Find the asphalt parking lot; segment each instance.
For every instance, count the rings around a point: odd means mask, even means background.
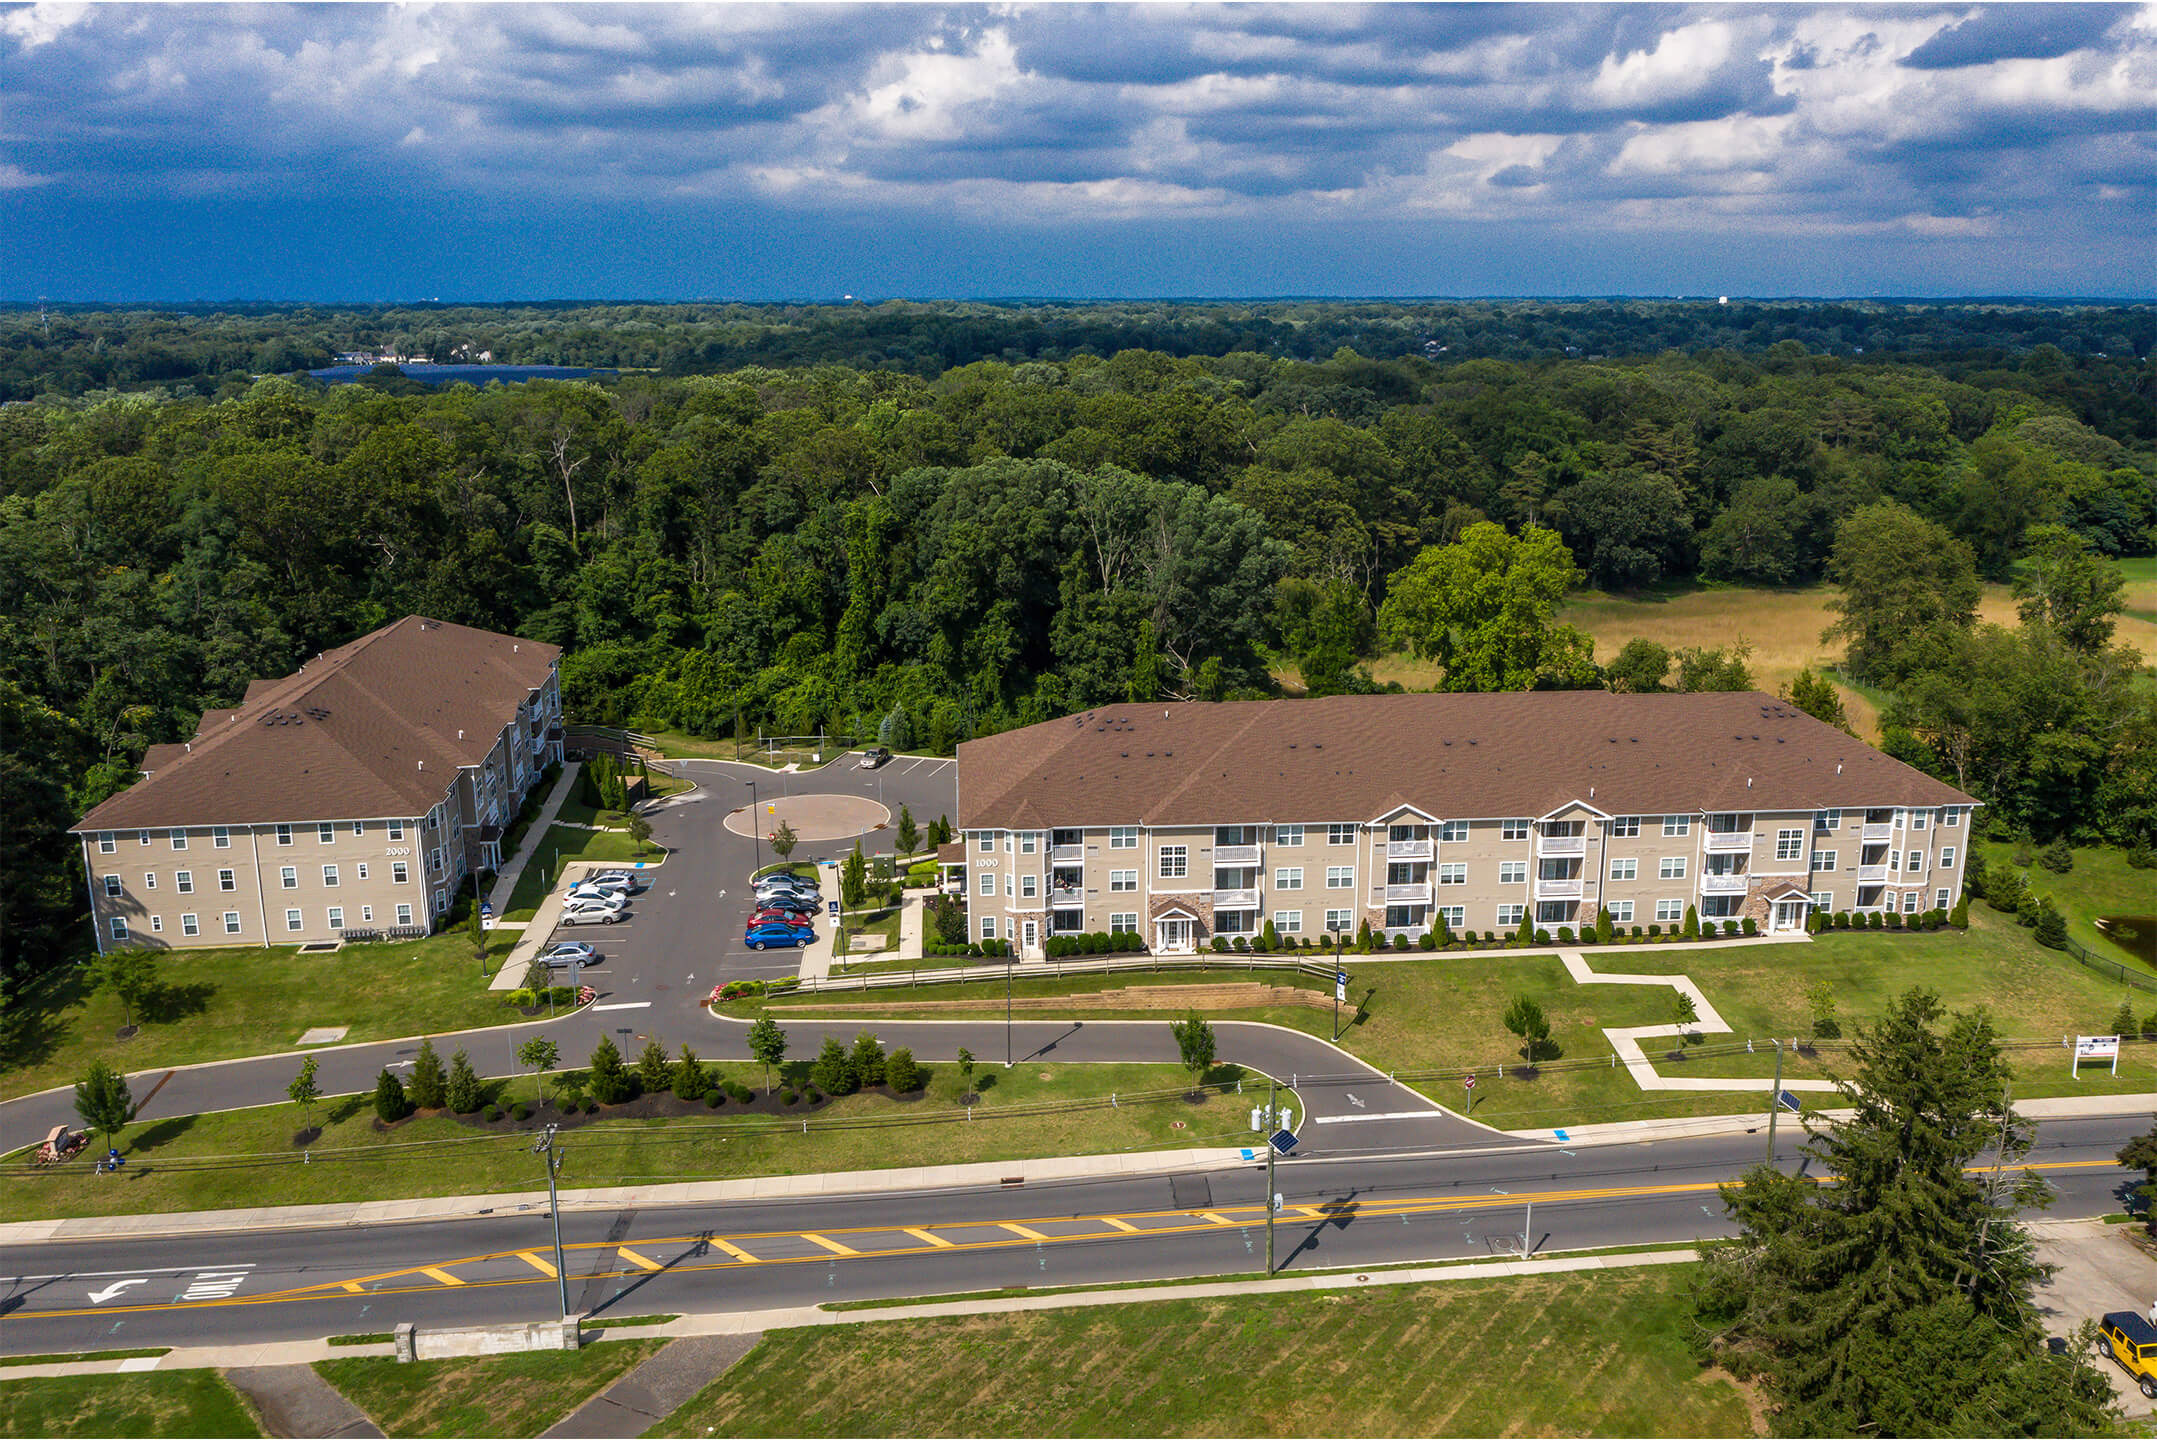
[[[876,802],[876,806],[828,807],[852,816],[889,814],[866,829],[803,840],[790,858],[822,864],[826,897],[837,895],[836,865],[859,839],[866,855],[893,852],[892,824],[904,805],[923,829],[938,816],[957,817],[957,768],[954,760],[900,755],[872,772],[858,769],[858,753],[845,755],[816,771],[791,773],[720,761],[680,761],[680,772],[699,788],[647,809],[655,840],[670,851],[664,863],[645,868],[649,884],[616,923],[558,927],[549,940],[580,940],[593,944],[603,958],[580,977],[602,992],[602,1003],[670,1011],[699,1007],[713,986],[734,979],[777,979],[799,974],[800,950],[749,951],[742,939],[754,869],[775,859],[753,833],[737,834],[727,826],[728,815],[747,809],[753,792],[759,803],[804,796],[848,796]]]

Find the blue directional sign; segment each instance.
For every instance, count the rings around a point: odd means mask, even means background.
[[[835,917],[840,913],[840,903],[835,900],[827,902],[829,913]]]
[[[1337,1002],[1345,1003],[1347,999],[1348,976],[1346,970],[1337,970],[1335,977],[1335,997]]]
[[[1286,1155],[1292,1151],[1297,1142],[1297,1137],[1288,1130],[1283,1129],[1276,1132],[1270,1137],[1270,1143],[1279,1154]]]
[[[1777,1093],[1776,1102],[1781,1108],[1791,1113],[1799,1113],[1801,1109],[1801,1103],[1797,1096],[1788,1090],[1782,1090]]]

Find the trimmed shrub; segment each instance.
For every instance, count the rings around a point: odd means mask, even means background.
[[[894,1092],[903,1094],[915,1092],[924,1088],[927,1078],[925,1070],[916,1062],[910,1048],[903,1047],[891,1052],[885,1063],[885,1082]]]
[[[513,1106],[510,1114],[512,1121],[523,1122],[529,1119],[531,1113],[528,1106],[520,1102]]]
[[[1746,936],[1752,936],[1757,934],[1757,923],[1752,917],[1745,917],[1741,923],[1742,934]],[[1726,933],[1730,927],[1726,922]]]
[[[1540,946],[1548,946],[1551,942],[1549,932],[1542,928],[1537,928],[1532,931],[1533,943]]]
[[[798,1102],[799,1097],[793,1089],[787,1088],[781,1091],[779,1097],[782,1104],[792,1106]]]
[[[2058,875],[2070,873],[2074,865],[2074,854],[2065,837],[2055,839],[2038,855],[2038,864]]]
[[[1726,919],[1722,923],[1721,930],[1724,935],[1738,935],[1741,930],[1740,920]],[[1749,918],[1743,921],[1742,933],[1749,935],[1754,933],[1753,923]]]
[[[1864,928],[1875,931],[1881,930],[1885,927],[1881,911],[1872,911],[1866,915]]]
[[[810,1070],[810,1079],[823,1092],[834,1095],[850,1094],[859,1086],[851,1056],[835,1037],[827,1035],[820,1051]]]
[[[1390,947],[1396,951],[1406,951],[1411,947],[1406,933],[1394,935]]]
[[[1900,912],[1892,911],[1886,913],[1885,918],[1886,927],[1890,929],[1899,930],[1904,927],[1904,920]]]
[[[1250,952],[1250,944],[1245,936],[1238,934],[1232,938],[1231,949],[1238,954],[1246,954]]]
[[[384,1123],[395,1123],[410,1114],[412,1110],[402,1082],[385,1067],[379,1073],[373,1095],[373,1105],[377,1115]]]
[[[1643,926],[1636,924],[1631,927],[1630,933],[1633,938],[1638,939],[1644,936]]]
[[[486,1121],[492,1123],[500,1120],[502,1113],[497,1105],[488,1103],[481,1112],[482,1118]]]
[[[1847,931],[1850,927],[1851,918],[1849,912],[1843,911],[1835,911],[1832,917],[1833,926],[1836,930]]]
[[[1699,937],[1699,923],[1696,906],[1688,904],[1685,911],[1683,923],[1683,937],[1689,940]]]
[[[727,1096],[722,1088],[714,1088],[706,1093],[705,1100],[708,1107],[715,1109],[720,1107],[726,1102]]]
[[[1433,932],[1427,931],[1418,938],[1417,948],[1427,952],[1434,951],[1438,945],[1438,936]]]
[[[1226,953],[1230,946],[1226,937],[1217,934],[1211,937],[1210,948],[1218,953]]]
[[[1661,927],[1660,923],[1650,923],[1646,928],[1647,935],[1652,938],[1660,937],[1661,933]],[[1635,933],[1638,934],[1637,926]]]

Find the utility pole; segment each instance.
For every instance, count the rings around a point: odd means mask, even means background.
[[[1013,1067],[1012,1015],[1012,973],[1013,957],[1006,955],[1007,1001],[1007,1051],[1006,1066],[1007,1070]]]
[[[1775,1159],[1775,1139],[1778,1114],[1781,1105],[1783,1052],[1781,1040],[1777,1037],[1773,1041],[1776,1051],[1775,1079],[1770,1093],[1767,1147],[1767,1163],[1772,1167]]]
[[[760,811],[757,796],[756,782],[752,779],[745,782],[752,793],[752,833],[757,849],[757,869],[762,870],[763,839],[761,831]]]
[[[1270,1279],[1275,1271],[1275,1223],[1277,1210],[1274,1191],[1276,1147],[1272,1139],[1278,1128],[1277,1091],[1277,1080],[1269,1076],[1269,1093],[1265,1142],[1267,1159],[1265,1198],[1267,1213],[1267,1250],[1266,1273]]]
[[[561,1315],[565,1321],[571,1317],[567,1293],[566,1264],[561,1236],[556,1181],[559,1159],[555,1151],[554,1142],[557,1126],[548,1124],[532,1151],[541,1155],[546,1168],[549,1192],[549,1205],[553,1228],[556,1276],[558,1281]]]

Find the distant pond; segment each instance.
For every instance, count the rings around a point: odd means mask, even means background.
[[[543,365],[442,365],[426,363],[410,363],[397,366],[403,378],[434,385],[463,382],[481,386],[491,381],[517,383],[534,379],[566,380],[599,377],[614,378],[619,372],[612,370]],[[312,377],[329,384],[348,383],[368,377],[376,367],[372,365],[343,365],[308,371]]]
[[[2157,965],[2157,915],[2116,915],[2095,918],[2095,927],[2112,942],[2149,965]]]

